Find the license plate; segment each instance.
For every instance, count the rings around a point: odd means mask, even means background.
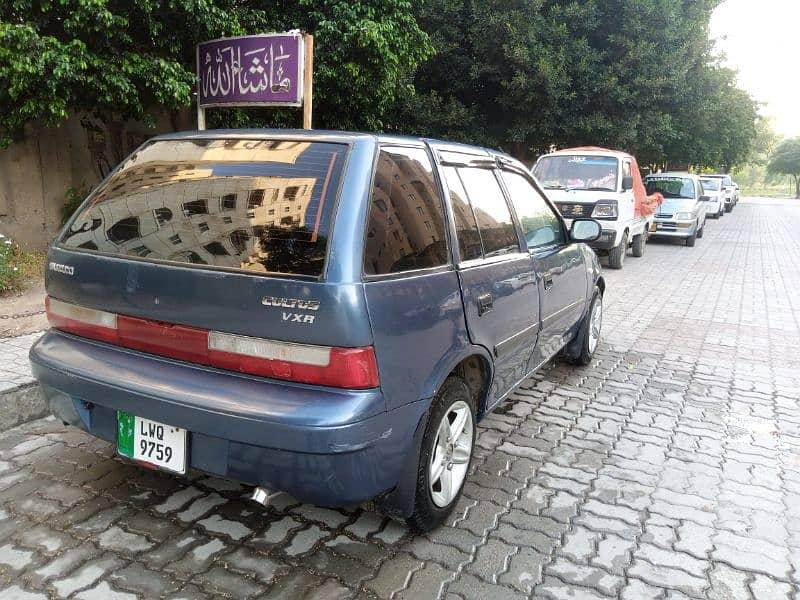
[[[658,226],[657,225],[654,221],[652,224],[651,222],[650,229],[649,229],[651,232],[656,231],[657,231]]]
[[[187,439],[186,430],[120,411],[118,415],[118,453],[135,461],[150,464],[171,471],[182,474],[186,472],[186,455]]]

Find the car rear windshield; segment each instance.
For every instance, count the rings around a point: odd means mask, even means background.
[[[712,191],[719,191],[721,186],[721,180],[714,178],[702,178],[701,182],[703,185],[704,189]]]
[[[148,144],[129,157],[120,169],[95,193],[66,229],[60,241],[66,247],[148,259],[238,269],[250,272],[276,273],[319,277],[323,271],[333,211],[348,147],[338,143],[260,139],[225,139],[162,140]]]

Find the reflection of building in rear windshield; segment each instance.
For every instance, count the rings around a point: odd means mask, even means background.
[[[324,255],[328,222],[321,219],[325,195],[337,156],[343,154],[341,145],[249,140],[213,140],[200,147],[184,141],[179,143],[157,142],[153,146],[168,146],[151,153],[147,147],[127,163],[93,199],[71,226],[62,239],[66,246],[179,262],[255,270],[314,274],[309,260],[320,267]],[[165,160],[171,155],[181,161]]]
[[[105,231],[102,227],[74,233],[70,238],[71,245],[102,251],[147,256],[153,254],[168,260],[230,267],[257,268],[258,262],[253,260],[261,251],[256,245],[260,227],[306,227],[306,212],[315,180],[310,178],[247,177],[227,178],[210,178],[188,181],[181,178],[178,191],[168,184],[159,185],[156,189],[117,197],[96,205],[85,215],[90,219],[113,224]],[[235,255],[242,260],[232,260]]]

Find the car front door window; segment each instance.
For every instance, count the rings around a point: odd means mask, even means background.
[[[513,171],[503,171],[503,178],[523,231],[529,250],[534,250],[565,243],[565,235],[559,218],[532,184],[523,176]]]

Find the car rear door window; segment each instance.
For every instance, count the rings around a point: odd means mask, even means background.
[[[503,171],[502,176],[521,225],[529,249],[535,249],[565,243],[565,238],[560,219],[550,207],[542,196],[530,182],[527,178],[517,173],[509,171]]]
[[[481,240],[475,216],[460,178],[455,167],[444,167],[443,173],[449,192],[461,261],[482,258],[482,249]]]
[[[422,148],[383,147],[380,151],[373,185],[364,256],[364,274],[369,275],[381,275],[441,266],[448,263],[448,256],[442,200],[433,173],[433,167],[426,151]]]
[[[258,273],[276,273],[319,277],[323,272],[333,212],[348,146],[343,144],[271,139],[211,139],[156,140],[139,150],[97,191],[69,225],[59,242],[64,246],[138,258],[236,269]]]
[[[520,251],[519,242],[509,207],[495,174],[492,170],[474,167],[459,168],[458,172],[471,203],[481,236],[485,256],[495,256]]]

